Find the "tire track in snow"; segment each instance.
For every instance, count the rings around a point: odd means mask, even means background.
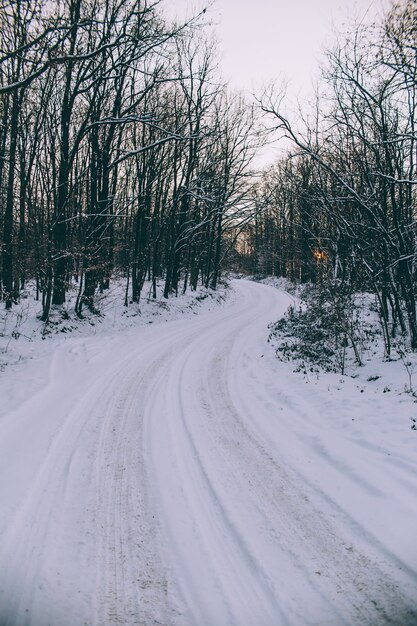
[[[304,380],[299,378],[300,394],[293,394],[294,376],[288,368],[277,368],[283,378],[278,385],[271,377],[271,372],[264,360],[232,380],[233,401],[242,419],[262,441],[267,442],[270,450],[288,465],[296,482],[303,483],[326,514],[338,519],[338,534],[348,530],[350,535],[344,542],[350,544],[353,536],[357,545],[357,551],[363,554],[367,569],[359,568],[357,578],[368,579],[374,572],[376,587],[374,591],[381,598],[385,598],[380,608],[387,623],[394,616],[394,624],[417,624],[416,596],[417,592],[416,544],[411,539],[415,530],[415,510],[416,504],[412,482],[416,464],[398,460],[395,454],[388,455],[393,462],[387,473],[386,459],[380,454],[386,452],[369,441],[356,440],[350,436],[340,437],[340,430],[334,435],[331,425],[323,419],[323,409],[330,412],[336,423],[347,419],[351,424],[350,405],[341,407],[339,396],[332,397],[313,385],[306,386]],[[375,528],[380,521],[384,525],[384,504],[396,508],[396,489],[404,484],[409,490],[409,500],[401,521],[401,529],[408,541],[408,551],[392,551],[389,545],[379,538]],[[240,400],[239,388],[249,389],[253,405],[250,412]],[[325,480],[323,489],[319,478],[322,473],[335,475],[333,481]],[[358,505],[372,520],[373,502],[377,507],[371,526],[366,515],[362,518]],[[409,470],[406,480],[399,476],[398,466]],[[370,451],[365,460],[359,453],[360,446]],[[309,461],[300,464],[297,456],[304,455]],[[385,398],[389,401],[395,414],[394,398]],[[371,585],[361,582],[362,589],[369,588],[371,593]],[[239,356],[231,353],[230,360],[237,360]],[[402,617],[397,623],[395,616],[399,611]],[[337,492],[346,493],[348,497],[339,497]],[[349,500],[349,494],[354,496],[355,504]],[[263,416],[262,420],[256,419],[259,414]],[[308,469],[316,471],[312,476]],[[295,455],[296,463],[291,462]]]
[[[302,478],[278,462],[275,450],[250,427],[256,412],[269,420],[267,403],[248,395],[248,389],[242,389],[242,366],[246,351],[246,337],[266,325],[276,307],[277,292],[255,285],[241,285],[245,306],[233,317],[224,317],[215,328],[209,327],[173,361],[165,390],[149,408],[149,415],[165,414],[167,420],[158,422],[153,437],[165,426],[164,450],[170,452],[161,465],[161,449],[154,443],[152,459],[169,540],[173,545],[171,565],[179,582],[186,609],[177,623],[182,625],[265,624],[369,625],[395,623],[395,616],[401,615],[401,624],[414,624],[415,617],[408,599],[401,594],[391,568],[384,568],[379,554],[375,551],[373,559],[340,536],[339,529],[331,523],[304,492]],[[261,357],[250,353],[248,359]]]
[[[167,384],[165,403],[158,397],[149,411],[151,415],[165,412],[168,417],[166,426],[168,434],[164,449],[172,448],[173,453],[167,466],[159,466],[160,475],[155,478],[159,482],[166,515],[169,520],[170,539],[175,545],[175,560],[179,563],[176,574],[181,578],[182,570],[188,573],[182,587],[190,615],[178,623],[201,624],[287,624],[287,619],[280,607],[281,599],[270,584],[255,549],[249,547],[248,538],[238,532],[225,497],[221,498],[216,490],[212,472],[202,458],[205,451],[215,461],[222,461],[221,468],[227,468],[214,445],[210,445],[207,419],[210,415],[210,398],[202,395],[208,381],[201,382],[200,361],[205,365],[215,337],[215,346],[219,348],[230,333],[235,336],[236,330],[246,326],[275,304],[271,296],[266,302],[256,293],[244,303],[249,311],[242,307],[227,318],[222,318],[215,328],[209,327],[179,355],[173,364]],[[197,439],[192,436],[192,423],[203,421],[203,431]],[[230,495],[233,503],[235,494],[242,485],[232,480]],[[229,405],[226,411],[221,412],[226,423],[232,419]],[[157,466],[161,454],[156,446],[153,461]],[[220,422],[219,434],[224,436],[227,432]],[[177,507],[171,496],[176,490]],[[210,394],[216,395],[216,390],[209,387]],[[189,398],[197,401],[190,405]],[[184,516],[182,506],[187,512]]]
[[[393,568],[385,568],[375,545],[366,553],[340,535],[341,517],[330,500],[324,514],[319,505],[327,503],[307,486],[308,476],[298,475],[295,467],[285,467],[278,448],[268,439],[262,426],[277,418],[277,401],[262,395],[262,384],[248,378],[260,357],[256,352],[263,343],[250,340],[260,334],[267,338],[266,322],[277,319],[287,304],[277,290],[253,284],[238,283],[236,302],[208,315],[144,329],[126,340],[113,341],[108,351],[86,346],[85,353],[94,355],[90,368],[71,374],[78,357],[63,361],[68,388],[66,396],[60,375],[50,383],[49,391],[64,395],[64,409],[42,462],[38,463],[31,482],[18,507],[12,511],[1,545],[0,594],[0,626],[91,626],[301,626],[384,625],[390,623],[405,626],[416,621],[395,621],[395,614],[409,617],[407,600],[396,586]],[[42,425],[42,408],[49,411],[52,399],[41,393],[36,399],[36,417]],[[296,414],[300,404],[289,396],[285,424],[289,434],[291,417]],[[71,383],[85,375],[82,398],[70,394]],[[97,381],[94,365],[107,355],[109,367]]]
[[[124,391],[109,405],[105,415],[105,424],[101,433],[100,447],[95,469],[102,499],[100,507],[106,514],[105,527],[101,539],[99,553],[100,570],[96,620],[97,624],[165,623],[165,616],[167,600],[167,582],[163,572],[158,569],[158,554],[155,548],[155,530],[151,524],[152,516],[147,499],[146,486],[146,477],[142,453],[142,432],[143,398],[156,370],[160,369],[166,354],[155,359],[149,358],[149,368],[138,376],[134,362],[129,364],[128,381],[118,380]],[[126,372],[117,378],[126,378]],[[149,545],[153,545],[153,550],[149,551]]]
[[[165,574],[160,568],[153,515],[148,508],[142,450],[142,397],[153,376],[177,341],[182,342],[182,323],[169,326],[163,334],[156,328],[148,331],[139,345],[135,339],[110,366],[102,380],[94,380],[94,370],[88,374],[90,384],[82,398],[74,397],[70,410],[61,417],[61,425],[55,433],[20,505],[14,512],[2,537],[0,555],[0,626],[43,626],[48,623],[64,626],[78,624],[127,624],[138,623],[155,624],[170,623]],[[41,393],[35,418],[41,420],[44,406],[46,412],[50,410],[48,393]],[[63,369],[70,390],[72,379],[64,358]]]

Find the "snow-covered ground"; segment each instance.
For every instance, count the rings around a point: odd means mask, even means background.
[[[0,626],[156,625],[177,626],[302,626],[381,625],[414,626],[417,622],[417,432],[409,427],[417,408],[410,393],[384,392],[372,381],[329,374],[307,377],[293,373],[291,364],[278,362],[268,340],[268,324],[283,314],[293,297],[275,288],[242,280],[232,282],[232,290],[220,307],[212,297],[167,304],[176,320],[163,321],[163,304],[143,303],[141,313],[120,325],[109,313],[100,321],[86,318],[84,331],[69,328],[41,341],[38,327],[17,326],[34,341],[11,339],[3,359],[12,361],[0,375]],[[72,323],[59,320],[57,330]],[[17,344],[24,356],[19,362]]]

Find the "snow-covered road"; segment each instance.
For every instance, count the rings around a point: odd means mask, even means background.
[[[379,442],[372,444],[352,422],[352,414],[360,421],[362,406],[354,388],[331,394],[312,384],[301,384],[288,365],[278,363],[267,343],[268,323],[281,317],[291,301],[289,296],[272,288],[247,281],[234,281],[234,295],[222,308],[184,320],[143,326],[119,336],[70,339],[58,348],[51,359],[25,365],[23,371],[30,381],[39,377],[39,390],[23,402],[9,400],[10,409],[0,419],[0,626],[162,625],[171,626],[299,626],[384,625],[411,626],[417,624],[417,510],[416,483],[417,459],[392,454]],[[375,403],[375,411],[395,410],[395,399],[384,397],[384,408]]]

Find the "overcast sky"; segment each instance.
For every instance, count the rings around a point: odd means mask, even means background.
[[[314,79],[319,76],[319,65],[323,55],[323,48],[335,40],[335,32],[340,31],[354,19],[371,21],[381,14],[391,0],[216,0],[206,15],[214,22],[220,46],[220,70],[232,87],[240,90],[257,91],[274,80],[288,82],[286,93],[290,102],[300,101],[312,95]],[[170,14],[183,18],[205,6],[211,0],[164,0]],[[289,144],[280,141],[278,145],[266,147],[259,156],[259,165],[265,165],[273,161]]]
[[[290,91],[296,95],[300,90],[308,90],[317,71],[323,46],[334,39],[332,28],[339,29],[353,16],[369,19],[380,11],[388,0],[216,0],[208,13],[215,23],[220,42],[221,66],[224,75],[234,87],[241,89],[251,89],[266,83],[275,78],[279,79],[285,77],[290,81]],[[204,1],[176,0],[166,0],[166,4],[181,17],[188,11],[205,5]]]

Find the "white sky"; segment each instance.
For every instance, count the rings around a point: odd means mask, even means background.
[[[312,80],[317,71],[323,46],[334,41],[333,27],[338,30],[355,15],[361,18],[369,19],[380,11],[387,4],[387,0],[216,0],[206,14],[215,22],[220,43],[221,61],[222,72],[234,88],[251,90],[275,79],[287,78],[290,82],[290,89],[295,96],[301,90],[310,90]],[[182,16],[191,10],[204,6],[210,1],[166,0],[165,4],[169,10]]]
[[[220,68],[223,75],[233,88],[250,91],[258,91],[274,80],[279,84],[283,81],[288,82],[287,95],[291,101],[300,100],[312,94],[314,81],[319,75],[319,67],[325,47],[335,41],[337,31],[343,30],[344,24],[352,23],[355,18],[366,22],[371,21],[387,7],[391,0],[215,0],[213,5],[207,12],[208,18],[214,22],[220,46]],[[168,14],[182,18],[209,4],[211,0],[164,0]],[[265,153],[267,162],[274,160],[280,148],[269,147]]]

